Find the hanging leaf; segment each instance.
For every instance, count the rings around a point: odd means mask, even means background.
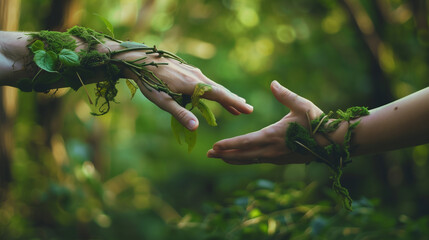
[[[191,97],[192,107],[192,108],[198,105],[200,97],[206,92],[210,91],[212,88],[210,85],[202,83],[198,83],[200,84],[197,84]]]
[[[197,132],[195,131],[191,131],[189,130],[180,123],[177,119],[172,116],[171,117],[171,126],[174,136],[175,134],[176,139],[180,145],[182,143],[182,139],[184,136],[184,139],[188,146],[188,152],[191,152],[194,147],[195,147],[197,136]]]
[[[80,65],[80,62],[79,57],[77,53],[69,49],[62,49],[58,56],[60,62],[67,66],[76,66]]]
[[[184,127],[185,141],[188,145],[188,152],[191,152],[194,147],[195,147],[197,135],[197,131],[191,131],[185,128]]]
[[[104,23],[106,27],[111,34],[111,37],[114,38],[114,32],[113,25],[104,17],[100,15],[95,13],[94,15],[100,18]]]
[[[55,69],[58,57],[56,53],[52,51],[51,51],[40,50],[36,51],[33,59],[37,66],[38,66],[42,69],[48,72],[57,72]]]
[[[133,98],[138,88],[128,79],[126,79],[126,84],[130,91],[131,95],[131,99]]]
[[[149,48],[148,46],[142,43],[135,42],[131,41],[125,41],[120,44],[120,46],[127,48]]]
[[[209,125],[212,126],[217,126],[216,119],[213,113],[207,105],[200,99],[197,106],[200,111],[202,115],[206,120]]]
[[[179,144],[181,144],[181,138],[184,133],[184,126],[179,123],[177,119],[173,116],[171,116],[171,127],[174,135]]]
[[[29,48],[30,48],[30,50],[34,53],[39,50],[44,50],[44,46],[45,46],[43,41],[39,40],[37,40],[31,44]]]

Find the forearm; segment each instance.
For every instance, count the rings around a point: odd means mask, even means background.
[[[34,68],[32,71],[29,67],[25,67],[31,62],[30,52],[26,46],[28,45],[29,36],[22,32],[6,32],[0,31],[0,85],[16,86],[17,80],[21,78],[27,78],[34,74]]]
[[[38,68],[33,62],[33,55],[28,48],[28,44],[31,43],[32,37],[26,32],[8,32],[0,31],[0,86],[8,86],[17,87],[19,79],[28,78],[32,79],[37,74]],[[115,51],[123,48],[117,42],[106,39],[104,43],[97,46],[97,50],[102,53],[106,53],[110,50]],[[103,72],[98,72],[93,79],[83,79],[84,83],[87,84],[102,81],[103,79]],[[71,36],[76,42],[77,46],[75,50],[77,52],[86,48],[86,44],[84,43],[78,38]],[[64,82],[59,81],[53,84],[51,88],[58,88],[67,86]],[[122,57],[124,55],[118,55],[118,57]],[[95,67],[94,71],[98,71]]]
[[[425,88],[417,92],[391,103],[370,111],[370,115],[360,118],[360,123],[353,132],[352,145],[351,154],[355,156],[391,150],[423,144],[429,142],[429,88]],[[331,135],[332,139],[337,143],[341,143],[347,130],[347,123],[343,123],[338,130]]]

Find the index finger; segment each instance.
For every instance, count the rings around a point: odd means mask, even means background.
[[[253,112],[253,107],[245,102],[245,100],[237,95],[236,95],[229,91],[225,88],[220,85],[216,84],[217,85],[212,85],[212,89],[204,94],[203,97],[204,98],[215,101],[219,103],[224,106],[227,110],[230,108],[232,108],[236,110],[241,113],[249,114],[249,113]]]

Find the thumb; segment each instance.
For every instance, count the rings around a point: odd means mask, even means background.
[[[192,131],[196,130],[197,129],[199,124],[198,120],[193,113],[185,108],[182,107],[177,104],[174,108],[169,111],[180,123],[188,129]]]
[[[301,107],[304,102],[304,98],[301,97],[295,93],[286,88],[281,85],[275,80],[271,83],[271,90],[278,101],[287,107],[292,111],[297,110]]]

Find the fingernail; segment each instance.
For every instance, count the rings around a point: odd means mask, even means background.
[[[279,84],[277,80],[273,80],[272,83],[273,83],[273,87],[278,88],[280,84]]]
[[[247,108],[248,108],[252,110],[253,110],[253,106],[249,104],[246,103]]]
[[[191,130],[192,130],[196,127],[197,123],[195,120],[190,120],[187,125],[187,128]]]

